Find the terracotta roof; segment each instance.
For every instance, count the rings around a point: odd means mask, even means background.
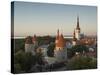
[[[32,36],[34,37],[31,36],[27,36],[25,39],[25,43],[28,44],[34,44],[34,41],[38,40],[37,39],[36,35]]]
[[[33,42],[37,40],[37,38],[35,34],[32,39]]]
[[[28,44],[32,44],[33,42],[32,41],[32,37],[31,36],[27,36],[25,39],[25,43]]]
[[[60,36],[56,36],[59,38],[56,39],[57,43],[56,42],[56,47],[64,47],[65,45],[65,41],[63,35],[61,34]]]

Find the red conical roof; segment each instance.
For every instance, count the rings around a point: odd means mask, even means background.
[[[57,40],[56,47],[64,47],[65,45],[65,41],[63,36],[62,33],[59,37],[58,35],[58,39],[55,40]]]

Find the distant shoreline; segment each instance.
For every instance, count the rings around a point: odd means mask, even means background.
[[[25,39],[27,37],[25,36],[19,36],[15,37],[10,37],[13,39]],[[64,36],[64,38],[73,38],[73,36],[71,35],[69,36]],[[91,35],[86,36],[89,37],[91,37]],[[92,37],[96,37],[98,36],[93,36],[92,34]],[[54,37],[56,36],[51,36]]]
[[[25,37],[12,37],[12,39],[25,39]]]

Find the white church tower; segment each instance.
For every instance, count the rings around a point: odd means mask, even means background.
[[[80,40],[80,30],[79,21],[79,17],[77,17],[77,26],[75,30],[75,35],[77,40]]]

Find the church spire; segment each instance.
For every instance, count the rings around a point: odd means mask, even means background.
[[[57,33],[56,40],[60,39],[59,38],[59,30],[58,28]]]
[[[59,37],[59,30],[58,28],[57,34]]]
[[[75,38],[75,29],[73,33],[73,38]]]
[[[76,29],[80,30],[79,21],[79,16],[77,16],[77,25]]]

